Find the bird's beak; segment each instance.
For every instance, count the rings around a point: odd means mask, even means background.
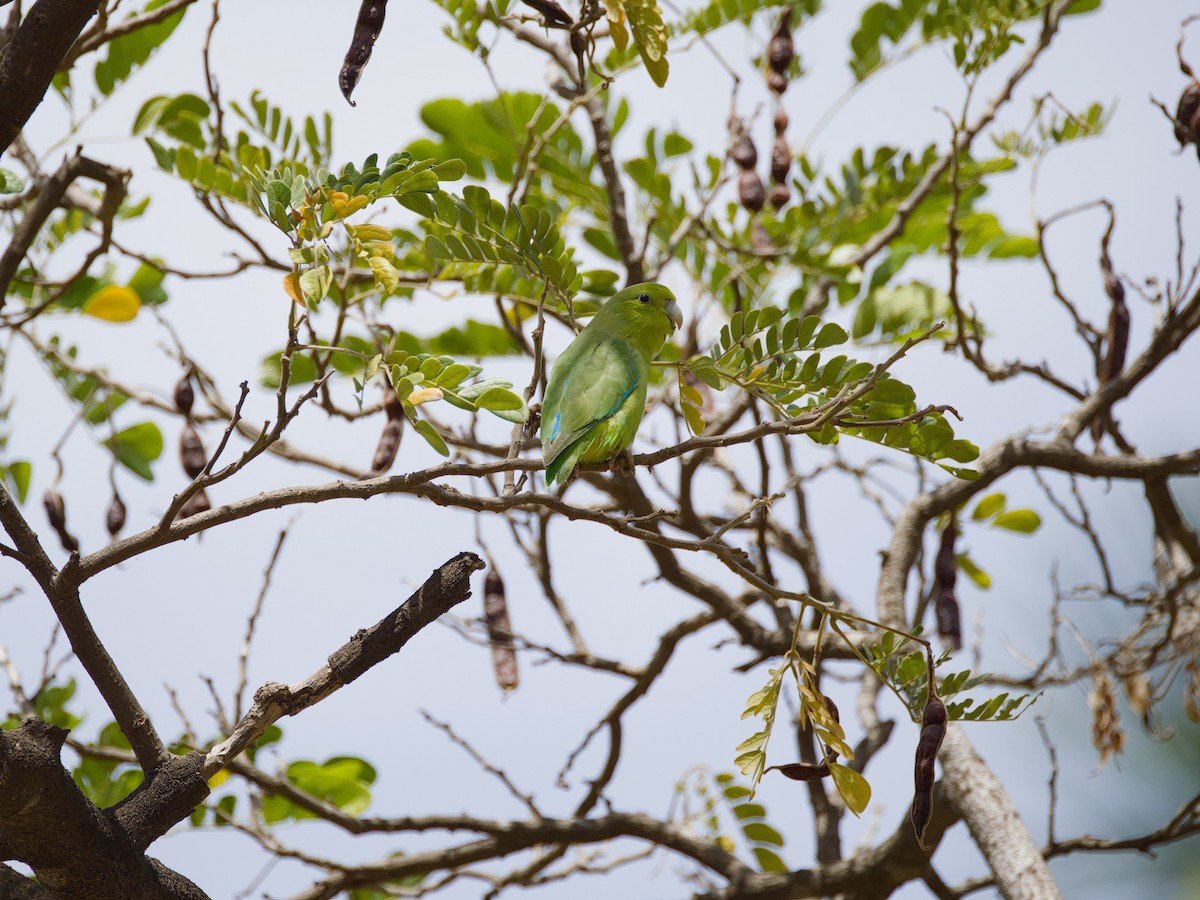
[[[675,301],[671,300],[665,305],[664,310],[672,323],[674,329],[681,329],[683,326],[683,318],[681,310]]]

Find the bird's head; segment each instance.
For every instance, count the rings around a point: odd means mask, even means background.
[[[681,311],[671,290],[665,286],[657,283],[638,283],[625,288],[607,301],[605,307],[638,327],[661,333],[664,339],[673,330],[682,327],[683,320]]]

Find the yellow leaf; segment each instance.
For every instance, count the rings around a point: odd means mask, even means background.
[[[221,769],[207,780],[210,789],[214,789],[229,779],[231,773],[226,769]]]
[[[391,241],[391,231],[384,226],[375,224],[363,224],[361,225],[345,225],[347,232],[355,239],[361,242],[376,241]]]
[[[407,398],[410,403],[415,406],[423,403],[442,399],[444,395],[441,389],[434,387],[415,390]]]
[[[141,302],[137,294],[129,287],[117,285],[107,285],[99,290],[84,302],[82,309],[84,313],[106,321],[121,323],[131,321],[137,316],[141,306]]]
[[[284,290],[293,301],[299,304],[304,304],[304,298],[300,287],[299,274],[294,272],[284,276],[283,281]]]
[[[863,812],[869,803],[871,795],[871,788],[867,780],[859,773],[845,766],[835,763],[829,763],[829,767],[836,789],[848,808],[857,816]]]

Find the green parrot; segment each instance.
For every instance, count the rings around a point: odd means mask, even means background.
[[[548,380],[541,412],[541,437],[547,484],[567,482],[578,463],[607,462],[628,452],[645,410],[651,361],[674,329],[682,326],[682,314],[670,289],[654,282],[630,285],[609,299],[555,362]]]

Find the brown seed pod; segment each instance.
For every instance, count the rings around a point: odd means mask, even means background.
[[[773,121],[775,133],[778,136],[783,135],[789,124],[789,118],[787,113],[781,105],[777,110]]]
[[[740,173],[738,181],[738,191],[739,199],[743,207],[752,212],[756,212],[762,209],[766,199],[766,192],[763,184],[757,173],[750,168]]]
[[[541,13],[547,25],[556,25],[562,27],[569,27],[575,22],[566,10],[553,0],[521,0],[527,5]]]
[[[785,137],[781,135],[776,138],[772,147],[771,160],[771,175],[773,180],[779,183],[786,182],[792,159],[790,147]]]
[[[1130,325],[1130,313],[1124,301],[1125,292],[1122,284],[1112,271],[1111,263],[1105,253],[1101,260],[1105,281],[1105,288],[1111,303],[1107,332],[1105,336],[1105,351],[1099,363],[1097,377],[1101,387],[1116,378],[1124,369],[1128,344]],[[1091,426],[1091,432],[1094,440],[1099,441],[1110,417],[1106,414],[1093,419]]]
[[[114,491],[112,499],[106,513],[106,529],[111,537],[116,538],[126,522],[126,508],[120,496]]]
[[[820,764],[794,763],[767,767],[764,772],[773,770],[778,771],[786,777],[793,780],[809,781],[830,776],[830,771],[828,765],[824,763]]]
[[[769,200],[772,206],[777,210],[781,209],[791,200],[791,190],[787,184],[781,182],[773,185],[769,195]]]
[[[937,696],[930,696],[923,711],[922,726],[915,756],[914,777],[914,797],[911,810],[911,821],[921,849],[928,849],[924,842],[924,836],[932,815],[932,793],[934,782],[934,766],[938,751],[946,732],[947,712],[944,704]]]
[[[351,44],[345,56],[343,65],[339,75],[339,85],[343,94],[352,107],[356,105],[351,96],[371,55],[374,44],[382,30],[386,9],[386,0],[362,0],[356,23]]]
[[[1096,663],[1092,668],[1093,685],[1088,697],[1089,707],[1092,713],[1091,740],[1100,757],[1100,767],[1106,765],[1113,755],[1123,753],[1124,741],[1124,733],[1121,727],[1116,696],[1111,679],[1102,664]]]
[[[484,585],[484,618],[487,628],[495,678],[501,689],[507,693],[517,689],[519,682],[519,674],[506,598],[504,582],[494,564],[489,569]]]
[[[734,139],[729,150],[729,155],[742,170],[753,170],[757,164],[758,158],[757,150],[752,140],[744,130],[739,130]]]
[[[767,65],[772,72],[782,74],[786,73],[794,57],[794,45],[790,26],[791,16],[791,8],[783,10],[775,31],[768,42],[767,53]]]
[[[789,79],[784,75],[771,69],[767,74],[766,79],[768,87],[774,94],[781,95],[786,92],[789,84]]]
[[[64,550],[70,553],[78,552],[79,546],[77,539],[67,530],[66,523],[65,504],[62,497],[55,488],[48,488],[43,497],[43,503],[50,525],[57,535]]]
[[[191,496],[181,508],[178,514],[178,518],[187,518],[194,515],[211,510],[211,503],[205,491],[201,489]]]
[[[1174,133],[1182,148],[1189,143],[1195,142],[1197,138],[1197,127],[1195,119],[1200,110],[1200,84],[1194,81],[1187,85],[1180,97],[1175,115]]]
[[[377,473],[382,473],[391,468],[397,454],[403,432],[404,418],[395,419],[388,419],[381,434],[372,462],[371,471]]]
[[[185,374],[175,385],[173,393],[174,402],[179,412],[186,416],[190,414],[194,403],[195,395],[191,380],[189,375]]]
[[[184,426],[181,432],[179,453],[182,467],[189,477],[194,478],[202,473],[207,463],[207,457],[200,436],[192,424],[188,421]]]
[[[384,391],[383,406],[385,413],[390,420],[401,420],[405,418],[403,406],[399,398],[397,393],[391,383],[385,379],[384,384]]]
[[[957,566],[955,552],[955,545],[958,534],[956,522],[952,517],[943,530],[939,547],[935,560],[935,581],[934,588],[935,610],[939,636],[947,646],[960,649],[962,645],[960,608],[955,594],[955,586],[957,575]]]

